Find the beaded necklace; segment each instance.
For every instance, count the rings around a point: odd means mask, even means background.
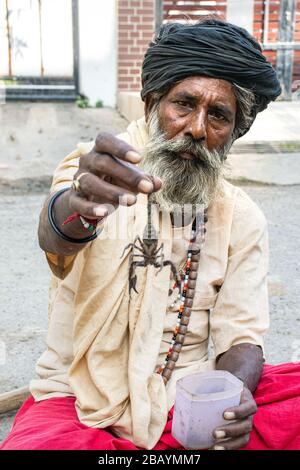
[[[188,324],[190,319],[194,297],[199,263],[201,251],[204,243],[206,230],[205,225],[207,221],[207,209],[205,209],[203,214],[197,214],[193,222],[191,236],[188,249],[187,256],[182,275],[182,287],[181,292],[178,297],[180,303],[176,326],[175,326],[169,350],[165,359],[161,366],[157,369],[157,373],[162,375],[165,385],[170,378],[179,356],[182,346],[184,342]],[[173,291],[177,285],[176,281],[173,286]]]

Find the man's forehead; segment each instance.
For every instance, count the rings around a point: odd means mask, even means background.
[[[196,99],[206,97],[217,101],[220,100],[224,101],[229,104],[230,102],[233,106],[236,100],[232,85],[229,81],[202,76],[191,76],[193,77],[188,77],[173,86],[168,93],[167,96],[171,96],[187,94],[185,95],[193,97]]]

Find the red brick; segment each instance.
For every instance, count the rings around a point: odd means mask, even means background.
[[[143,39],[139,39],[136,41],[137,45],[144,47],[148,46],[149,40]]]
[[[154,13],[153,8],[146,8],[142,9],[137,9],[137,14],[140,15],[152,15],[152,18]]]
[[[134,25],[126,23],[120,24],[119,22],[119,31],[133,31],[134,29]]]
[[[141,31],[143,39],[145,36],[145,38],[152,37],[154,32],[150,31],[146,30],[148,31],[143,30]]]
[[[119,8],[118,12],[119,16],[122,15],[127,15],[125,16],[133,14],[133,9],[131,8]]]
[[[142,18],[142,23],[150,23],[154,21],[153,15],[149,16],[150,15],[144,15],[140,18]]]
[[[129,32],[127,31],[119,31],[118,34],[119,38],[126,39],[129,37]]]
[[[130,60],[135,61],[141,61],[141,54],[137,55],[138,54],[131,54],[133,55],[127,54],[122,54],[124,53],[120,54],[120,58],[127,61],[129,60],[130,62]]]
[[[141,49],[138,47],[131,47],[130,49],[130,53],[136,54],[140,54],[141,53]]]
[[[149,30],[153,31],[154,34],[154,25],[150,24],[143,24],[142,27],[143,30],[151,31]]]
[[[123,67],[123,68],[127,67],[131,67],[135,66],[134,63],[134,61],[125,61],[121,59],[123,58],[119,58],[119,67]]]
[[[118,83],[118,86],[119,90],[128,90],[128,84],[122,83]]]
[[[119,68],[118,72],[120,76],[121,75],[128,75],[129,73],[129,68]],[[130,72],[131,74],[131,71]]]
[[[120,15],[119,18],[119,23],[123,24],[126,23],[124,24],[130,23],[130,16],[128,15]]]
[[[119,77],[120,82],[131,82],[135,79],[131,76],[121,76],[123,77]]]
[[[125,54],[129,53],[129,49],[131,49],[127,46],[123,47],[119,47],[118,51],[120,55],[121,53],[122,55]]]
[[[139,69],[130,69],[129,73],[134,75],[142,73],[141,72],[141,70]]]
[[[125,46],[132,46],[133,44],[133,40],[129,39],[127,39],[119,38],[119,45],[120,47]]]

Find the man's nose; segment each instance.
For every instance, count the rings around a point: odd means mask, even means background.
[[[204,111],[200,113],[198,113],[191,118],[191,120],[187,126],[185,131],[185,135],[187,135],[191,136],[196,140],[205,142],[207,137],[206,123],[206,119]]]

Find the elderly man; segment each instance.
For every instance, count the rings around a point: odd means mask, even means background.
[[[264,215],[244,191],[230,184],[224,177],[225,160],[233,141],[248,131],[258,113],[280,94],[280,87],[274,70],[264,57],[258,44],[245,30],[215,19],[208,19],[195,25],[171,24],[164,25],[146,53],[142,73],[142,97],[145,102],[145,117],[129,125],[127,132],[117,137],[101,133],[92,144],[82,144],[61,162],[54,175],[53,183],[40,217],[39,239],[53,273],[50,291],[48,346],[37,365],[38,379],[31,382],[32,396],[19,411],[12,432],[3,444],[2,449],[183,449],[171,434],[176,383],[179,378],[196,372],[217,369],[231,372],[244,383],[240,406],[225,410],[224,417],[229,423],[214,430],[214,449],[285,449],[300,448],[299,434],[292,420],[299,410],[299,365],[264,366],[263,336],[268,327],[268,300],[267,287],[268,253],[267,226]],[[209,336],[214,346],[214,356],[208,357]]]

